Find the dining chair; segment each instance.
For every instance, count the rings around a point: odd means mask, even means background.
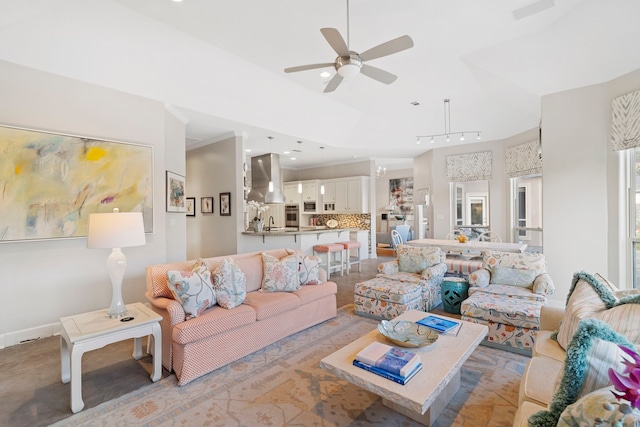
[[[497,242],[501,243],[502,242],[502,238],[496,233],[492,231],[485,231],[479,235],[478,240],[480,241]]]
[[[396,248],[404,243],[402,237],[398,231],[396,230],[392,230],[391,234],[392,236],[392,240],[394,248]]]

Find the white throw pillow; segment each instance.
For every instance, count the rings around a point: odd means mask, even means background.
[[[170,270],[167,272],[168,286],[175,300],[180,301],[185,312],[185,319],[189,319],[197,317],[203,313],[206,309],[216,304],[216,295],[213,287],[211,283],[211,275],[210,271],[206,269],[197,269],[201,272],[188,270],[184,271]]]
[[[298,273],[299,257],[296,255],[289,255],[281,259],[275,257],[266,253],[262,253],[263,263],[263,269],[262,292],[291,292],[300,289],[300,280]]]

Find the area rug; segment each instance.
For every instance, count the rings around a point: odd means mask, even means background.
[[[178,387],[176,377],[172,375],[121,397],[83,411],[53,425],[58,426],[164,426],[170,425],[199,426],[418,426],[416,422],[383,406],[380,397],[325,372],[319,366],[319,360],[375,328],[377,321],[354,315],[353,305],[340,308],[336,318],[303,331],[200,378],[182,387]],[[491,348],[480,346],[463,366],[461,374],[461,388],[434,425],[439,426],[511,426],[516,411],[519,382],[528,357]]]

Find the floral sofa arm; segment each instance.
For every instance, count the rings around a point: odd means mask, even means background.
[[[468,279],[470,286],[481,287],[487,287],[490,282],[490,273],[488,269],[481,268],[469,274]]]
[[[438,285],[442,283],[444,276],[447,271],[447,265],[444,263],[439,263],[427,268],[422,271],[421,275],[422,279],[426,280],[428,284]]]
[[[532,291],[537,294],[544,295],[551,295],[555,292],[555,287],[553,281],[548,273],[544,273],[539,275],[538,275],[534,281]]]
[[[399,267],[398,262],[399,261],[395,260],[393,261],[389,261],[381,263],[378,266],[378,271],[380,274],[391,275],[399,272]]]

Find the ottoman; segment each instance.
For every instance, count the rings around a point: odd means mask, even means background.
[[[422,289],[419,284],[415,284],[390,280],[383,277],[378,277],[365,281],[356,283],[354,291],[354,313],[363,316],[378,319],[392,319],[408,310],[414,309],[417,310],[422,310]]]

